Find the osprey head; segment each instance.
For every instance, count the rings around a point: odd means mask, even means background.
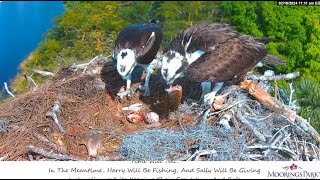
[[[117,69],[118,73],[125,79],[126,78],[128,74],[132,72],[137,63],[136,64],[136,59],[134,51],[130,49],[123,49],[118,53],[116,57]]]
[[[172,85],[175,80],[180,77],[184,77],[184,73],[185,63],[187,63],[186,58],[178,52],[170,50],[171,51],[166,52],[162,58],[162,62],[161,73],[164,80],[166,81],[167,85]]]

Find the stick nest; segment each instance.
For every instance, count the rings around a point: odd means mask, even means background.
[[[182,87],[183,91],[181,104],[177,107],[176,102],[169,101],[168,95],[164,90],[166,86],[159,72],[150,79],[151,97],[142,97],[137,91],[130,100],[126,99],[120,101],[116,96],[117,91],[125,85],[125,81],[119,76],[113,63],[109,61],[102,65],[93,65],[84,73],[68,67],[62,70],[44,84],[40,86],[35,90],[4,101],[0,108],[0,160],[33,160],[37,161],[50,160],[205,160],[209,161],[228,160],[244,161],[249,160],[274,161],[299,160],[318,160],[320,155],[317,141],[281,114],[270,110],[251,97],[249,93],[236,86],[226,86],[217,94],[224,98],[223,108],[209,112],[207,120],[203,120],[203,114],[207,109],[199,105],[198,101],[201,93],[200,83],[194,83],[182,78],[178,82]],[[121,109],[136,103],[142,104],[142,113],[155,112],[160,116],[160,124],[132,123],[127,121],[127,112]],[[61,132],[51,117],[46,115],[57,101],[60,106],[60,111],[57,116],[65,132]],[[133,73],[132,88],[137,89],[143,82],[140,77],[143,76],[142,69],[136,68]],[[91,150],[92,143],[96,145],[96,152]]]

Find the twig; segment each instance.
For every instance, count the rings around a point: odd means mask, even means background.
[[[269,115],[260,119],[256,119],[259,121],[262,121],[270,117],[273,113],[270,113]]]
[[[60,154],[59,154],[48,152],[46,150],[39,148],[36,147],[32,145],[29,145],[28,147],[30,151],[31,151],[38,154],[43,156],[46,157],[55,159],[60,160],[67,160],[80,161],[83,159],[76,158],[71,156]]]
[[[296,136],[294,136],[294,140],[297,154],[297,159],[301,158],[300,157],[299,148],[298,142]],[[290,140],[289,139],[289,141],[290,141]]]
[[[251,159],[259,161],[261,160],[257,159],[258,158],[263,159],[265,157],[263,155],[257,154],[250,154],[248,155],[247,155],[249,159]]]
[[[279,150],[285,152],[291,156],[294,160],[298,160],[296,159],[297,155],[289,149],[281,147],[274,146],[262,145],[256,145],[254,146],[248,146],[247,149],[268,149]]]
[[[183,119],[181,118],[182,117],[178,118],[179,124],[181,128],[184,135],[186,135],[186,131],[184,126],[183,125],[181,121]]]
[[[306,136],[309,134],[306,132],[300,127],[287,117],[284,115],[279,115],[285,119],[283,120],[285,120],[293,126],[294,126],[296,130],[298,130],[301,134],[302,132],[302,135]]]
[[[34,84],[35,88],[33,90],[37,89],[38,86],[37,85],[33,79],[30,77],[34,74],[33,73],[29,76],[25,73],[24,72],[24,76],[26,80],[28,88],[31,89],[30,81]]]
[[[283,140],[279,143],[279,147],[281,147],[284,143],[285,142],[289,139],[290,139],[291,134],[290,133],[286,135],[284,139],[283,137]],[[289,147],[289,146],[288,145],[288,147]]]
[[[187,161],[188,161],[192,160],[195,156],[195,160],[194,158],[195,161],[198,160],[199,157],[203,155],[209,155],[214,154],[217,152],[214,150],[200,150],[202,151],[198,151],[196,152],[187,159]]]
[[[33,157],[29,152],[28,155],[29,161],[34,161]]]
[[[94,159],[94,160],[99,161],[119,161],[123,160],[123,157],[122,157],[118,155],[114,156],[98,156],[95,158]]]
[[[96,62],[99,57],[101,57],[101,55],[97,56],[90,61],[83,71],[83,73],[85,73],[89,65],[90,65]]]
[[[185,154],[187,155],[184,155],[176,159],[173,160],[175,161],[187,161],[185,160],[189,159],[190,155],[189,154]]]
[[[94,57],[90,62],[76,65],[72,65],[71,68],[74,68],[76,70],[82,70],[83,68],[83,73],[85,73],[88,67],[89,66],[94,63],[101,57],[103,56],[101,55],[97,55],[99,56]]]
[[[273,146],[274,146],[285,136],[281,134],[276,138],[275,139],[271,144]],[[281,142],[280,145],[278,146],[281,146]]]
[[[268,76],[262,75],[264,76],[255,76],[249,77],[255,80],[268,81],[277,80],[275,81],[284,80],[290,80],[295,78],[299,76],[301,74],[298,72],[292,72],[294,73],[284,74],[278,75]]]
[[[219,110],[221,111],[216,111],[208,114],[208,116],[214,115],[215,114],[219,114],[219,113],[229,109],[241,103],[247,102],[249,100],[240,100],[232,104],[227,107],[224,107],[226,108]]]
[[[57,100],[54,105],[51,110],[52,111],[48,111],[46,115],[47,116],[53,117],[52,118],[57,125],[61,133],[65,133],[64,129],[63,128],[60,123],[56,113],[60,112],[60,108],[59,103]]]
[[[38,133],[34,133],[34,136],[38,139],[44,143],[48,145],[56,151],[64,153],[66,152],[66,148],[64,147],[62,147],[52,142],[43,136]]]
[[[306,142],[304,139],[303,144],[304,153],[308,162],[309,161],[310,161],[309,157],[308,156],[308,151],[306,146]]]
[[[288,104],[289,108],[295,110],[297,109],[297,107],[295,103],[296,103],[296,99],[294,102],[293,99],[293,94],[295,91],[292,85],[292,83],[289,83],[290,91],[289,103]]]
[[[230,127],[229,122],[233,116],[231,113],[227,113],[223,115],[220,119],[219,124],[223,125],[225,129],[230,130],[231,129],[231,125]]]
[[[237,118],[251,130],[255,134],[258,139],[264,142],[266,141],[266,139],[263,134],[262,134],[257,130],[255,129],[253,125],[251,125],[249,121],[244,118],[240,112],[239,110],[236,114]]]
[[[292,102],[292,96],[295,90],[293,89],[292,84],[293,83],[289,83],[290,92],[289,101],[289,106]]]
[[[279,90],[276,80],[274,80],[274,87],[275,85],[274,90],[274,96],[277,100],[279,95]],[[281,98],[282,97],[278,98],[281,99]]]
[[[286,128],[290,126],[291,125],[287,125],[281,128],[281,129],[276,132],[270,140],[269,143],[271,143],[271,142],[276,135],[280,132]]]
[[[40,75],[45,76],[54,76],[54,73],[48,71],[44,71],[35,69],[33,69],[34,72]]]
[[[320,136],[318,132],[307,122],[307,120],[297,115],[296,112],[288,108],[277,100],[271,98],[270,94],[267,93],[254,83],[248,80],[246,80],[242,82],[241,81],[240,88],[248,90],[250,94],[254,96],[257,100],[266,106],[270,109],[274,111],[279,111],[283,113],[285,117],[292,121],[294,125],[294,122],[301,128],[306,132],[310,133],[313,138],[320,142]]]
[[[31,87],[28,77],[26,73],[24,73],[24,75],[28,88],[31,89]]]
[[[15,97],[9,90],[6,82],[4,82],[5,89],[8,94],[15,98]]]
[[[0,161],[6,161],[4,160],[8,159],[9,156],[7,154],[5,155],[1,157],[0,156]]]

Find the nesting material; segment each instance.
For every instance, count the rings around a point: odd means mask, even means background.
[[[216,96],[211,108],[212,111],[220,110],[224,108],[224,103],[225,101],[223,97],[221,96]]]
[[[8,124],[9,124],[7,120],[1,119],[0,120],[0,134],[2,132],[3,133],[7,132]]]
[[[281,108],[273,101],[271,95],[266,92],[261,88],[251,81],[247,80],[244,81],[240,83],[240,88],[248,90],[250,94],[256,98],[263,104],[272,109],[276,108],[277,109]]]
[[[237,86],[224,86],[218,94],[214,103],[224,106],[219,110],[210,112],[204,122],[199,125],[199,122],[207,108],[202,106],[198,101],[201,93],[201,86],[197,83],[181,80],[181,88],[175,88],[170,92],[165,92],[166,85],[159,72],[150,78],[151,97],[141,97],[139,93],[135,93],[132,98],[119,101],[116,95],[125,83],[117,71],[111,60],[102,70],[102,75],[89,74],[79,71],[64,69],[35,90],[6,101],[4,106],[0,106],[0,119],[6,119],[2,128],[5,133],[0,133],[0,154],[1,160],[29,160],[27,155],[33,152],[33,160],[91,160],[92,156],[96,160],[191,160],[224,161],[228,160],[237,161],[286,161],[290,160],[301,161],[320,160],[318,144],[319,140],[317,133],[296,114],[294,122],[282,111],[273,111],[250,94]],[[151,112],[157,113],[161,118],[161,125],[140,123],[131,123],[127,121],[127,111],[122,107],[139,108],[139,106],[129,106],[141,103],[143,108],[139,110],[140,114],[133,113],[129,117],[140,117],[133,118],[135,122],[142,122],[142,115]],[[46,117],[46,113],[51,110],[56,101],[59,101],[62,110],[59,114],[59,119],[66,133],[60,138],[54,135],[59,132],[51,117]],[[133,74],[132,89],[138,88],[141,83],[140,76]],[[100,132],[107,137],[102,139],[99,135],[92,135],[89,139],[83,138],[92,132]],[[96,80],[101,77],[105,85],[105,89],[101,88],[103,83]],[[60,150],[60,146],[65,147],[65,151]],[[160,105],[168,105],[168,108]],[[303,123],[306,127],[302,128]]]

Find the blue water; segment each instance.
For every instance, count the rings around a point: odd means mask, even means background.
[[[47,1],[43,2],[39,1],[2,1],[0,4],[0,90],[3,90],[3,86],[4,82],[10,83],[10,81],[15,77],[19,70],[19,64],[28,57],[29,54],[38,47],[39,43],[44,39],[43,35],[51,28],[54,26],[53,21],[54,17],[62,14],[65,10],[64,6],[62,1]]]

